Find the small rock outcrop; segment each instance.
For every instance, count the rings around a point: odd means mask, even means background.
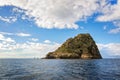
[[[91,36],[89,35],[91,34],[86,33],[88,34],[79,34],[73,38],[68,38],[70,39],[66,40],[67,41],[60,46],[62,47],[60,47],[56,50],[54,52],[50,52],[46,55],[46,59],[101,59],[102,57],[100,54],[100,53],[95,42]]]

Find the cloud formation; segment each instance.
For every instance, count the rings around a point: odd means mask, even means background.
[[[50,44],[52,42],[49,40],[45,40],[44,43]]]
[[[6,42],[8,43],[15,42],[12,38],[6,37],[1,34],[0,35],[0,41],[7,43]]]
[[[10,23],[14,22],[18,19],[15,17],[11,17],[13,16],[9,17],[4,17],[0,16],[0,20],[5,22]]]
[[[99,6],[97,2],[99,0],[73,0],[75,1],[71,0],[21,0],[23,1],[19,0],[0,0],[1,3],[0,4],[0,6],[7,6],[5,5],[15,6],[24,10],[25,15],[23,15],[23,16],[27,15],[29,18],[33,18],[33,19],[38,26],[42,28],[49,28],[47,29],[55,28],[64,29],[62,28],[67,28],[71,29],[72,28],[77,29],[79,26],[76,24],[75,23],[80,20],[83,20],[90,16],[97,10],[98,6]],[[18,9],[14,9],[13,11],[18,12],[24,12]]]
[[[99,50],[102,52],[100,53],[106,55],[104,54],[108,55],[103,57],[120,57],[120,43],[110,43],[108,44],[97,44],[99,49]]]
[[[49,40],[45,40],[44,43],[37,42],[35,41],[39,39],[31,38],[34,40],[23,42],[25,43],[18,43],[13,39],[9,37],[3,36],[5,35],[0,34],[0,58],[28,58],[39,57],[43,57],[49,52],[56,50],[61,44],[53,42]],[[110,43],[106,44],[97,44],[99,49],[101,53],[102,54],[104,55],[103,58],[110,57],[120,57],[120,43]],[[108,56],[105,56],[106,55]]]
[[[19,43],[13,44],[7,43],[3,45],[4,44],[0,43],[0,58],[30,58],[39,57],[40,58],[45,57],[45,56],[48,52],[53,51],[61,45],[56,43],[57,44],[49,44],[39,43],[31,42],[27,43],[29,42],[20,44]]]
[[[117,4],[113,4],[109,3],[109,0],[102,0],[101,3],[101,7],[100,5],[99,12],[103,15],[98,16],[96,20],[102,22],[111,22],[117,27],[115,28],[110,30],[109,33],[111,33],[115,34],[120,32],[120,14],[119,16],[120,12],[120,0],[112,0],[117,2],[115,3]]]
[[[31,41],[27,41],[23,43],[17,43],[14,39],[7,37],[6,37],[1,34],[0,35],[0,58],[31,58],[38,57],[42,58],[40,57],[45,57],[45,56],[48,52],[53,51],[61,45],[57,43],[45,44],[47,43],[41,43],[33,41],[29,42]]]
[[[31,38],[30,40],[35,42],[40,40],[36,38]]]
[[[19,33],[14,33],[4,32],[0,32],[0,34],[5,35],[13,35],[21,37],[28,37],[32,35],[30,34],[21,32]]]
[[[81,27],[76,24],[76,22],[86,20],[91,16],[96,13],[100,14],[95,19],[100,22],[111,22],[117,27],[110,30],[109,33],[119,33],[120,31],[120,24],[119,26],[120,20],[120,0],[114,0],[117,2],[114,4],[110,2],[114,2],[111,0],[73,0],[75,1],[71,0],[21,0],[0,0],[0,6],[15,6],[15,8],[13,8],[13,12],[18,13],[25,13],[23,14],[22,14],[21,19],[25,20],[25,19],[29,20],[33,20],[38,27],[43,28],[51,29],[53,28],[64,29],[62,28],[74,29],[72,28],[77,29],[79,27]],[[0,16],[0,20],[2,20],[10,23],[16,21],[16,17],[8,17],[10,18]]]
[[[113,4],[109,3],[109,0],[102,0],[101,3],[100,9],[99,12],[103,14],[102,15],[97,17],[97,20],[102,22],[113,21],[120,20],[120,14],[119,16],[120,12],[120,0],[117,0],[117,4]]]
[[[114,21],[113,24],[117,27],[115,28],[110,30],[109,33],[116,34],[120,32],[120,21]]]
[[[24,33],[16,33],[17,36],[24,37],[28,37],[32,35],[25,33]]]

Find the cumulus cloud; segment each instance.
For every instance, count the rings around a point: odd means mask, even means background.
[[[84,20],[89,16],[90,16],[96,11],[99,6],[100,5],[96,2],[99,0],[73,0],[75,1],[71,0],[21,0],[23,1],[19,0],[0,0],[1,3],[0,4],[0,6],[7,6],[5,5],[15,6],[19,8],[24,10],[25,15],[26,15],[31,18],[33,18],[33,19],[38,26],[42,28],[49,28],[47,29],[56,28],[62,29],[65,28],[69,28],[69,29],[73,28],[77,29],[79,26],[76,24],[75,23],[80,20]],[[15,9],[13,10],[17,12],[22,12],[21,10]]]
[[[97,44],[99,49],[101,52],[101,54],[108,55],[106,56],[102,56],[105,57],[120,57],[120,43],[110,43],[108,44]]]
[[[19,43],[14,44],[10,44],[6,43],[5,45],[1,43],[0,44],[0,58],[30,58],[37,57],[42,58],[40,57],[45,57],[45,56],[48,52],[53,51],[59,47],[61,45],[56,43],[54,44],[47,44],[41,43],[29,42],[25,42],[27,43],[17,44]]]
[[[41,57],[39,58],[43,57],[49,52],[56,50],[61,44],[57,43],[47,40],[43,41],[46,43],[34,42],[36,41],[29,41],[22,43],[15,43],[17,42],[13,39],[9,37],[3,36],[5,35],[0,34],[0,58],[26,58]],[[116,57],[120,56],[120,43],[110,43],[108,44],[97,44],[100,51],[103,56],[103,58],[110,57]],[[50,44],[51,43],[53,44]],[[105,56],[106,55],[108,56]]]
[[[117,0],[117,4],[112,4],[108,2],[110,0],[106,1],[108,0],[102,0],[101,3],[101,5],[99,9],[99,12],[103,14],[99,16],[98,16],[96,20],[102,22],[111,22],[117,27],[115,28],[110,30],[109,33],[111,33],[115,34],[120,32],[120,14],[119,16],[120,12],[120,0]]]
[[[32,35],[25,33],[24,33],[16,33],[17,36],[24,37],[28,37]]]
[[[12,38],[6,37],[1,34],[0,35],[0,41],[9,42],[7,43],[15,42]]]
[[[4,17],[0,16],[0,20],[5,22],[10,23],[14,22],[18,19],[15,17],[11,17],[13,16],[9,17]]]
[[[120,0],[117,0],[116,3],[117,4],[112,4],[111,1],[114,2],[111,0],[73,0],[75,1],[71,0],[21,0],[0,0],[0,6],[14,6],[13,11],[13,12],[18,13],[22,13],[21,15],[21,19],[25,20],[25,19],[34,21],[37,26],[41,28],[45,28],[50,29],[54,28],[63,29],[63,28],[74,29],[72,28],[77,29],[79,26],[75,23],[79,21],[87,20],[89,16],[91,16],[95,13],[101,14],[96,17],[96,21],[103,22],[111,22],[117,27],[110,30],[109,33],[119,33],[120,31],[120,26],[117,26],[113,23],[117,21],[118,24],[118,22],[120,23],[120,4]],[[1,15],[0,20],[2,20],[8,22],[12,22],[16,21],[16,18],[14,17],[2,17]]]
[[[40,40],[36,38],[35,38],[34,38],[29,39],[35,42]]]
[[[14,33],[4,32],[0,32],[0,34],[5,35],[13,35],[21,37],[28,37],[32,35],[30,34],[21,32],[19,33]]]
[[[13,33],[5,32],[0,32],[0,34],[5,35],[15,35]]]
[[[119,28],[111,29],[109,32],[109,33],[116,34],[120,32],[120,26]]]
[[[52,42],[49,40],[46,40],[43,42],[48,44]]]
[[[18,43],[13,39],[9,37],[7,37],[2,34],[0,34],[0,58],[30,58],[37,57],[42,58],[40,57],[45,57],[45,56],[48,52],[53,51],[59,47],[61,45],[57,43],[49,44],[37,42],[35,42],[39,39],[33,38],[31,39],[34,41],[27,41],[23,43]],[[7,34],[9,33],[5,33],[3,34]]]
[[[101,16],[98,16],[97,20],[103,22],[112,21],[116,20],[120,20],[120,14],[119,16],[120,12],[120,7],[119,9],[120,5],[120,0],[117,0],[117,4],[114,4],[114,5],[110,3],[107,2],[110,0],[106,1],[108,0],[102,0],[101,5],[102,5],[100,11],[102,14]]]
[[[15,43],[17,42],[13,39],[9,37],[5,37],[4,35],[0,34],[0,58],[29,58],[38,57],[42,58],[40,57],[45,57],[45,56],[48,52],[53,51],[61,45],[57,43],[49,44],[43,43],[31,41],[30,43],[29,41],[22,43]],[[33,39],[36,40],[38,39]]]
[[[42,43],[32,42],[20,43],[22,44],[18,43],[2,43],[4,42],[0,43],[0,58],[30,58],[37,57],[42,58],[40,57],[45,57],[45,55],[49,52],[56,50],[61,44],[57,43],[51,44]],[[104,59],[105,58],[120,57],[120,43],[110,43],[108,44],[97,44],[100,51]]]
[[[117,27],[115,28],[110,30],[109,33],[115,34],[120,33],[120,21],[114,21],[113,24]]]

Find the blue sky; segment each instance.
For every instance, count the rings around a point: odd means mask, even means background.
[[[65,40],[71,37],[73,37],[80,33],[90,33],[96,42],[101,53],[104,58],[119,57],[120,55],[120,15],[119,17],[120,11],[120,0],[73,0],[42,0],[14,0],[16,1],[10,0],[0,0],[0,58],[27,58],[40,57],[44,57],[49,51],[53,51],[59,47]]]

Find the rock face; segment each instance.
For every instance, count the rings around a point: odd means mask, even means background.
[[[79,34],[73,38],[68,38],[70,39],[66,40],[66,42],[62,44],[62,46],[58,48],[58,49],[53,52],[49,52],[46,56],[47,59],[100,59],[103,57],[101,56],[96,44],[95,43],[95,42],[90,35],[91,34]]]

